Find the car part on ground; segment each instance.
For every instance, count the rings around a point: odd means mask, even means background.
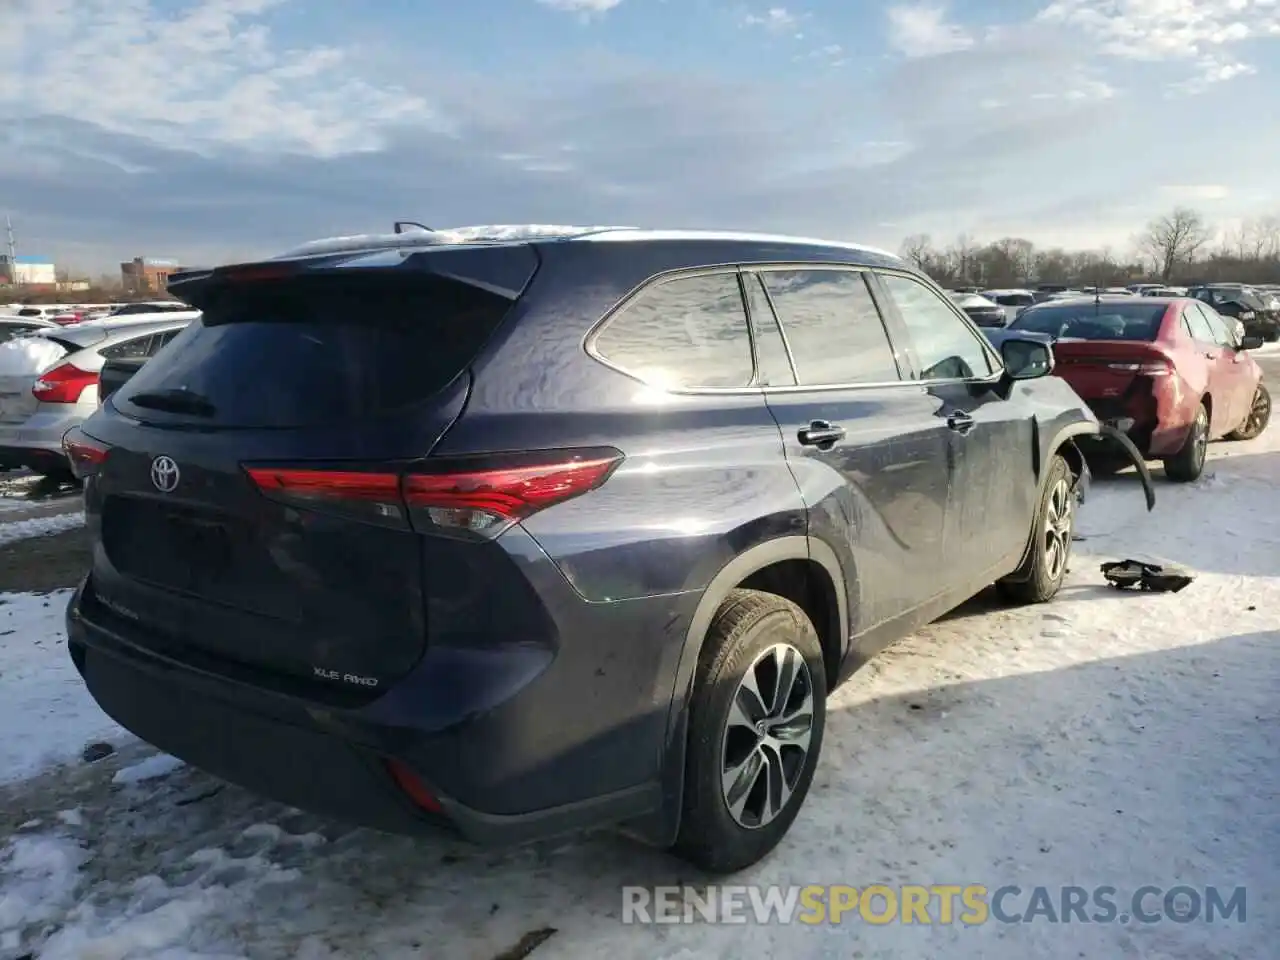
[[[1151,563],[1138,560],[1128,560],[1105,562],[1100,566],[1100,570],[1109,583],[1117,589],[1136,589],[1146,592],[1179,592],[1194,582],[1194,576],[1185,568],[1169,565]]]
[[[767,854],[797,815],[820,754],[826,694],[888,644],[997,581],[1027,581],[1009,590],[1043,602],[1062,584],[1075,501],[1089,482],[1078,444],[1106,429],[1054,370],[1048,338],[1003,332],[999,352],[932,282],[890,253],[851,245],[755,235],[609,229],[512,232],[505,228],[326,241],[273,260],[170,276],[170,287],[206,313],[66,437],[95,544],[92,569],[67,606],[68,649],[92,696],[116,721],[172,755],[291,805],[399,833],[451,830],[472,841],[498,845],[613,825],[715,871],[734,871]]]

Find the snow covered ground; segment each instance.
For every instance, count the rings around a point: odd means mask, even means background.
[[[1148,515],[1132,476],[1099,483],[1082,515],[1069,584],[1054,604],[1008,610],[984,597],[887,652],[833,697],[821,768],[805,809],[780,851],[736,881],[757,884],[958,884],[1117,887],[1122,898],[1142,885],[1248,888],[1246,922],[872,925],[855,918],[837,926],[622,925],[622,886],[700,882],[689,870],[662,855],[609,836],[505,853],[479,852],[445,840],[417,842],[344,828],[255,798],[133,743],[93,766],[77,762],[35,773],[41,758],[76,756],[86,741],[111,735],[110,726],[76,690],[57,622],[63,597],[8,596],[0,609],[0,719],[7,735],[0,766],[0,957],[77,958],[422,958],[496,960],[533,931],[555,929],[533,953],[535,960],[694,960],[698,958],[978,958],[1001,960],[1136,957],[1189,960],[1276,957],[1280,827],[1280,429],[1254,443],[1215,445],[1210,475],[1191,487],[1158,483],[1158,509]],[[1176,595],[1121,594],[1102,586],[1098,563],[1134,555],[1179,562],[1198,571],[1196,583]]]

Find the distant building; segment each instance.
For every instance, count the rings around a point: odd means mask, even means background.
[[[36,256],[18,256],[11,259],[8,255],[0,255],[0,276],[4,283],[15,285],[52,285],[57,281],[55,264],[48,258]]]
[[[170,274],[180,269],[179,262],[171,259],[137,257],[133,261],[121,263],[121,274],[124,290],[128,293],[162,293],[166,291],[168,278]]]

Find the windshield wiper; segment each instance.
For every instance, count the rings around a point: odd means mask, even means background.
[[[216,407],[204,397],[184,389],[168,389],[155,391],[145,391],[129,396],[127,401],[135,406],[168,412],[189,414],[204,417],[213,417],[216,413]]]

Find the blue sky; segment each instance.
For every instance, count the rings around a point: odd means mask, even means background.
[[[908,233],[926,232],[945,243],[963,231],[984,239],[1019,234],[1040,243],[1124,249],[1145,220],[1183,202],[1223,225],[1280,211],[1280,108],[1280,0],[967,0],[873,4],[840,0],[795,0],[785,5],[725,0],[298,0],[8,0],[0,25],[0,211],[12,214],[21,249],[94,272],[133,255],[172,256],[193,264],[269,253],[317,236],[387,229],[394,218],[446,225],[524,222],[735,228],[801,233],[896,247]]]

